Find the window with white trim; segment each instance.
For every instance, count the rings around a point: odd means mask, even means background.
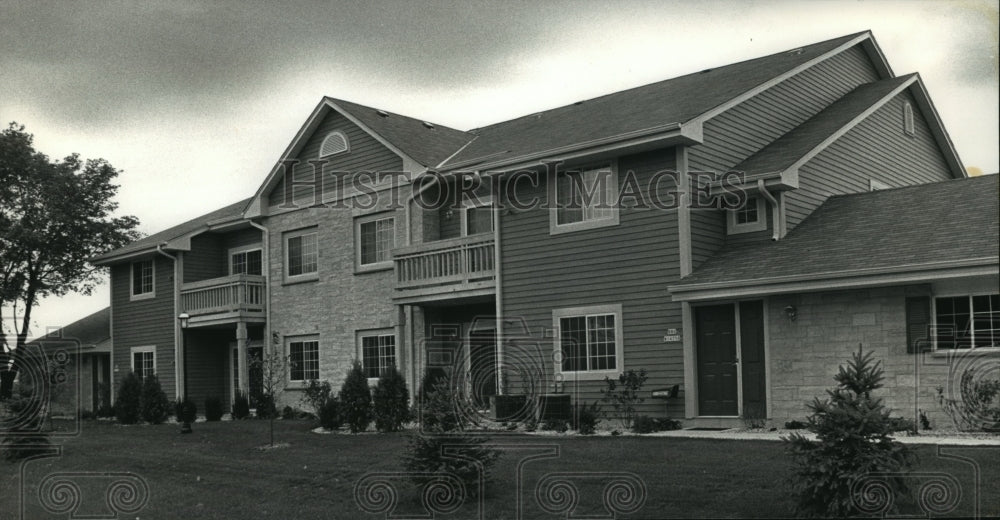
[[[285,238],[286,264],[286,278],[293,279],[297,277],[314,277],[318,269],[318,247],[316,230],[313,228],[308,230],[303,230],[286,233]]]
[[[140,380],[144,380],[147,376],[155,375],[156,369],[155,346],[143,346],[130,348],[131,370]]]
[[[394,334],[378,333],[366,333],[360,335],[360,345],[362,366],[367,378],[380,378],[390,369],[396,365],[396,340]]]
[[[370,215],[356,219],[356,242],[358,267],[366,268],[388,267],[392,265],[391,251],[395,246],[395,221],[394,217],[382,215]]]
[[[735,234],[766,230],[767,226],[766,219],[766,209],[763,198],[758,196],[748,196],[744,204],[738,208],[728,210],[727,228],[728,234]]]
[[[230,275],[240,274],[262,275],[262,250],[258,248],[239,251],[230,252]]]
[[[290,366],[289,371],[289,379],[293,382],[303,382],[319,378],[319,342],[315,339],[292,339],[288,341],[288,349]]]
[[[551,231],[555,232],[606,226],[619,224],[619,213],[617,203],[618,187],[617,170],[614,164],[576,170],[561,170],[556,173],[554,192],[556,206],[553,212]]]
[[[336,131],[327,135],[324,139],[320,148],[319,157],[322,158],[349,151],[349,143],[346,136],[342,132]]]
[[[557,372],[569,377],[598,379],[608,375],[621,373],[623,365],[623,344],[621,305],[604,305],[553,310],[553,320],[556,331],[556,342]]]
[[[967,295],[947,297],[935,297],[934,302],[934,336],[937,349],[969,349],[1000,346],[1000,294],[984,294],[980,295]]]
[[[150,259],[131,263],[131,296],[133,299],[154,297],[155,291],[155,283],[154,260]]]

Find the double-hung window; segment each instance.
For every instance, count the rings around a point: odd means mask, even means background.
[[[395,335],[371,333],[360,335],[360,346],[363,370],[368,378],[380,378],[390,369],[396,365]]]
[[[556,341],[557,372],[571,378],[584,379],[598,379],[620,373],[623,367],[621,305],[604,305],[553,310],[553,322],[557,332]]]
[[[934,298],[934,335],[937,349],[969,349],[1000,346],[1000,294],[983,294]]]
[[[156,370],[155,346],[144,346],[142,347],[134,347],[130,349],[131,359],[131,369],[141,381],[146,378],[155,374]]]
[[[155,287],[154,260],[149,260],[140,261],[131,263],[131,299],[137,299],[150,298],[155,295]]]
[[[730,234],[735,234],[766,230],[767,226],[766,217],[766,209],[763,198],[751,195],[747,197],[745,203],[740,207],[734,209],[728,210],[727,231]]]
[[[318,340],[312,339],[294,339],[288,342],[289,362],[290,360],[289,379],[293,382],[303,382],[319,378],[319,344]]]
[[[357,218],[355,226],[357,261],[358,268],[362,270],[383,268],[392,266],[391,250],[395,247],[395,219],[385,214],[377,214]]]
[[[286,265],[286,279],[298,279],[315,278],[318,268],[318,246],[316,229],[312,229],[290,232],[285,235]]]
[[[555,233],[614,225],[619,223],[619,213],[617,204],[618,186],[615,164],[575,170],[556,171],[554,194],[556,205],[551,211],[550,232]]]

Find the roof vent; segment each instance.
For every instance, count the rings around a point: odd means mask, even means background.
[[[574,103],[572,103],[576,106],[583,104],[583,101],[578,101]]]
[[[389,114],[383,110],[376,110],[376,113],[380,116],[384,118],[389,116]]]
[[[705,69],[700,71],[699,74],[704,74],[712,71],[714,69],[708,68],[710,69]]]
[[[787,52],[788,55],[800,55],[804,52],[802,48],[798,48]]]
[[[425,121],[421,123],[424,127],[429,129],[433,129],[435,128],[433,124]]]

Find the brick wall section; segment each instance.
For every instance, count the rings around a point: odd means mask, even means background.
[[[355,341],[357,331],[396,327],[398,323],[396,307],[392,302],[395,277],[392,269],[363,273],[355,273],[355,216],[350,209],[310,208],[269,217],[266,223],[270,233],[271,332],[280,336],[284,348],[284,338],[289,336],[318,335],[320,344],[320,380],[327,380],[338,390],[353,360],[361,355]],[[315,225],[318,232],[318,279],[313,282],[284,283],[284,233]],[[391,212],[395,218],[396,245],[402,245],[405,231],[405,215],[402,208]],[[281,403],[298,406],[302,393],[291,386],[280,399]],[[403,350],[402,338],[397,337],[397,358]],[[403,201],[408,193],[400,196]]]
[[[927,290],[920,287],[890,287],[861,290],[818,293],[771,297],[768,301],[768,330],[772,417],[778,426],[790,419],[802,419],[809,413],[805,405],[815,397],[826,398],[826,391],[835,385],[834,376],[861,344],[881,362],[885,372],[884,387],[875,394],[884,399],[886,405],[894,410],[893,415],[914,419],[914,404],[926,414],[935,429],[952,429],[953,425],[938,403],[936,387],[948,385],[950,364],[957,366],[962,363],[928,353],[920,355],[906,353],[905,298],[909,295],[927,294]],[[797,321],[790,321],[783,309],[792,304],[797,308]]]

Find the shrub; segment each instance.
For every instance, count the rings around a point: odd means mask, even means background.
[[[822,401],[817,397],[808,407],[813,413],[807,418],[808,429],[818,436],[814,442],[795,432],[785,440],[794,464],[792,483],[798,501],[797,513],[801,516],[842,517],[864,513],[857,506],[862,503],[869,507],[862,495],[867,491],[865,484],[876,486],[887,507],[881,514],[893,513],[897,496],[908,494],[903,473],[913,461],[913,454],[908,448],[891,438],[894,422],[880,399],[872,397],[872,392],[882,387],[883,372],[879,362],[874,363],[871,352],[864,354],[860,348],[846,366],[842,365],[836,377],[837,388],[827,391],[828,399]]]
[[[785,423],[785,428],[790,430],[805,429],[808,425],[804,422],[797,420],[791,420]]]
[[[328,430],[335,430],[340,428],[342,421],[340,406],[339,400],[335,397],[329,397],[323,405],[318,410],[318,416],[321,427]]]
[[[957,399],[946,398],[943,387],[937,388],[939,402],[957,429],[965,431],[1000,431],[1000,379],[977,378],[977,369],[971,368],[963,372],[959,380],[959,394]]]
[[[554,431],[560,433],[565,433],[568,429],[568,425],[567,421],[561,419],[555,418],[550,418],[543,421],[541,427],[541,431]]]
[[[669,431],[681,429],[682,425],[680,421],[671,418],[665,417],[663,418],[657,418],[653,419],[654,423],[656,426],[656,431]]]
[[[484,482],[489,479],[492,468],[500,456],[500,452],[490,446],[490,439],[486,436],[471,434],[463,429],[464,423],[461,416],[456,412],[455,401],[459,398],[451,389],[446,378],[440,379],[430,388],[422,388],[421,394],[426,396],[421,404],[422,433],[409,436],[408,448],[402,459],[404,469],[416,473],[450,472],[466,483],[466,491],[471,495],[477,494],[480,475],[477,465],[482,467]],[[452,451],[458,451],[463,458],[443,455],[445,446]],[[419,482],[424,477],[413,477]]]
[[[653,419],[645,415],[639,415],[634,418],[632,429],[633,432],[639,434],[646,434],[658,431],[657,426]]]
[[[262,394],[258,400],[258,401],[255,413],[255,417],[259,419],[268,419],[275,418],[279,415],[272,395],[268,394]]]
[[[248,399],[247,395],[241,392],[237,391],[235,395],[232,410],[232,418],[238,420],[243,419],[248,417],[250,413],[249,399]]]
[[[171,414],[171,403],[163,391],[158,379],[155,375],[151,375],[144,378],[142,386],[141,396],[140,400],[141,414],[142,419],[151,424],[159,424],[165,421]]]
[[[210,396],[205,398],[204,404],[206,421],[214,422],[216,421],[220,421],[224,414],[224,409],[222,400],[218,397]]]
[[[355,359],[342,386],[339,397],[343,419],[353,433],[364,432],[372,421],[372,404],[371,391],[368,385],[367,378],[359,362]]]
[[[194,423],[197,419],[197,407],[194,401],[188,399],[184,400],[180,400],[175,403],[175,415],[178,422],[185,423]]]
[[[143,392],[143,385],[141,381],[135,373],[131,372],[123,378],[116,395],[114,408],[115,416],[120,424],[134,424],[140,421],[142,411],[141,404],[141,396]]]
[[[409,394],[404,377],[395,367],[391,367],[380,379],[372,394],[373,407],[376,429],[381,432],[395,432],[401,430],[403,425],[410,420],[409,399]]]
[[[12,396],[2,403],[6,409],[6,414],[0,417],[0,447],[0,451],[4,459],[12,462],[47,453],[52,453],[51,444],[48,434],[42,431],[42,426],[44,422],[44,413],[38,413],[26,416],[32,409],[36,409],[37,401],[40,397],[34,395],[34,390],[25,386],[19,385],[13,389]]]
[[[597,425],[599,421],[601,410],[597,402],[594,402],[589,405],[578,405],[576,411],[576,427],[579,433],[585,435],[589,435],[595,433]]]
[[[320,410],[332,396],[332,389],[330,383],[326,381],[320,381],[313,379],[308,382],[303,394],[301,402],[310,408],[317,416],[320,415]]]
[[[281,420],[292,420],[297,419],[298,413],[295,409],[288,405],[283,407],[281,414]]]
[[[633,368],[619,375],[617,381],[613,380],[608,377],[604,379],[606,388],[602,389],[602,401],[610,402],[621,425],[624,430],[631,430],[636,405],[644,401],[644,398],[640,397],[639,392],[648,377],[644,368],[637,373]]]

